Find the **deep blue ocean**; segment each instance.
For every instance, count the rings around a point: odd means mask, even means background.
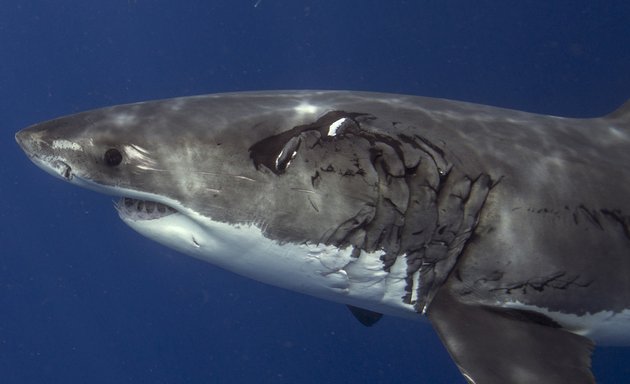
[[[626,0],[487,1],[259,0],[184,1],[140,0],[78,1],[4,1],[0,10],[0,220],[0,383],[465,383],[429,324],[388,317],[370,329],[360,325],[345,307],[257,283],[177,253],[137,235],[117,218],[112,199],[56,180],[35,167],[20,151],[13,138],[15,131],[36,122],[87,109],[143,100],[226,91],[311,88],[367,90],[450,98],[549,114],[586,117],[606,114],[630,98],[630,3]],[[601,383],[630,383],[630,348],[596,348],[592,368]]]

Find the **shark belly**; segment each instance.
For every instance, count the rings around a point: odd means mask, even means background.
[[[174,214],[152,220],[138,220],[121,213],[121,219],[138,233],[181,252],[238,274],[261,282],[324,299],[358,307],[381,313],[417,320],[421,318],[412,305],[403,301],[406,294],[406,261],[404,256],[398,258],[389,271],[383,271],[381,259],[383,252],[362,252],[356,256],[350,247],[340,248],[330,245],[310,243],[281,243],[266,238],[260,228],[252,224],[233,225],[215,222],[197,214],[192,216],[196,220],[190,220],[189,216]]]

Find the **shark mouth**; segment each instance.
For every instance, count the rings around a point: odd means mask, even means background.
[[[143,200],[126,197],[123,197],[114,205],[118,211],[121,218],[135,220],[133,221],[148,220],[156,220],[173,214],[178,212],[177,210],[167,205],[158,202],[147,200]]]

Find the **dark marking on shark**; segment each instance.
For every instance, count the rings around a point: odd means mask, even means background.
[[[364,113],[350,113],[342,111],[333,111],[327,113],[312,123],[293,127],[289,130],[283,132],[266,138],[254,144],[249,148],[250,155],[257,169],[262,165],[279,176],[284,173],[293,155],[299,148],[301,141],[301,134],[308,131],[314,131],[319,133],[320,140],[332,140],[336,135],[331,137],[328,133],[332,124],[341,120],[343,121],[338,129],[338,135],[342,135],[346,133],[353,133],[353,127],[358,124],[357,118],[369,116]]]

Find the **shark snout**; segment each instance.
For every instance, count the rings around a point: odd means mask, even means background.
[[[38,155],[42,155],[42,151],[43,147],[51,147],[42,137],[42,132],[38,130],[32,129],[35,127],[31,127],[18,131],[15,135],[15,139],[18,144],[29,158],[37,157]]]
[[[22,131],[18,131],[15,135],[15,139],[25,153],[30,154],[29,148],[30,150],[29,142],[31,141],[30,138],[30,133],[25,130],[20,130]]]
[[[72,168],[64,158],[55,153],[54,146],[42,138],[42,132],[39,130],[35,130],[31,127],[18,131],[15,135],[16,141],[31,161],[42,169],[56,177],[67,180],[72,180],[73,177]]]

